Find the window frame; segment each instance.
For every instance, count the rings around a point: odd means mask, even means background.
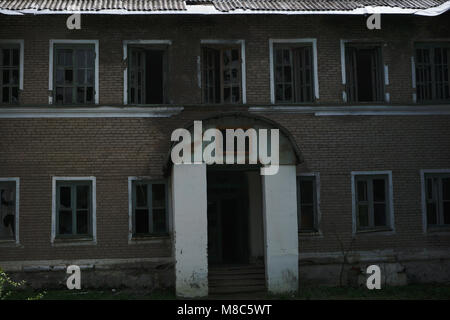
[[[128,105],[129,97],[129,80],[130,76],[128,59],[129,51],[130,47],[146,47],[149,51],[153,48],[157,49],[161,49],[164,47],[166,59],[166,65],[167,71],[169,68],[169,51],[172,44],[172,40],[150,40],[123,40],[123,61],[124,65],[123,78],[124,83],[123,100],[123,105]],[[163,79],[164,85],[164,90],[163,97],[164,103],[168,100],[167,93],[168,81],[168,77],[169,73],[167,72],[165,79]],[[145,105],[143,104],[132,104],[135,105]]]
[[[341,40],[341,65],[342,83],[344,87],[342,95],[344,103],[353,104],[362,104],[385,103],[390,103],[390,95],[387,91],[387,86],[389,85],[388,70],[388,65],[385,63],[383,49],[383,42],[376,42],[361,40]],[[379,74],[379,87],[380,93],[379,92],[380,100],[375,99],[371,101],[359,101],[359,99],[354,101],[350,101],[347,91],[348,91],[347,66],[347,47],[351,46],[357,49],[362,48],[372,48],[378,50]]]
[[[443,231],[447,232],[450,231],[450,224],[438,224],[429,226],[427,220],[427,205],[428,201],[427,196],[427,190],[426,186],[428,177],[433,177],[439,178],[440,186],[442,186],[442,178],[450,178],[450,169],[426,169],[424,170],[420,170],[421,186],[422,218],[423,232],[425,233],[430,232]],[[438,213],[443,220],[443,214],[442,205],[438,204],[439,211]],[[442,195],[442,189],[440,189],[437,191],[441,199],[436,199],[436,201],[443,202]]]
[[[15,227],[14,225],[15,233],[15,238],[13,239],[6,239],[0,240],[0,244],[16,243],[15,244],[16,246],[20,245],[20,234],[19,236],[20,228],[19,220],[20,208],[20,178],[16,177],[13,177],[9,178],[0,178],[0,183],[4,182],[9,183],[7,182],[12,183],[11,182],[15,183]],[[4,223],[1,220],[0,223]]]
[[[7,47],[13,47],[11,46],[17,47],[18,45],[19,51],[19,73],[18,94],[18,103],[2,103],[0,99],[0,105],[20,105],[21,103],[21,92],[23,91],[24,73],[24,40],[22,39],[0,39],[0,48]],[[0,95],[2,94],[1,92]]]
[[[210,47],[222,50],[231,48],[240,47],[240,67],[241,71],[240,78],[240,96],[241,98],[239,103],[231,103],[238,105],[245,104],[247,103],[246,94],[246,69],[245,40],[228,40],[206,39],[202,39],[200,42],[200,55],[197,60],[198,64],[198,83],[201,90],[202,103],[205,104],[204,100],[203,75],[203,60],[202,56],[204,47]],[[221,103],[207,103],[210,104],[223,104],[223,97],[221,97]],[[221,66],[223,61],[220,61]],[[221,84],[221,89],[223,87]]]
[[[49,90],[49,105],[55,105],[61,107],[73,105],[86,105],[90,106],[99,104],[99,40],[81,40],[59,39],[51,39],[49,42],[49,84],[48,82]],[[79,104],[75,103],[65,104],[67,103],[57,104],[55,98],[56,92],[56,87],[55,83],[56,79],[55,75],[56,69],[55,45],[61,46],[65,46],[70,47],[80,45],[93,45],[95,54],[94,67],[94,98],[92,103],[83,103]],[[75,88],[77,86],[74,84]]]
[[[313,87],[312,91],[313,95],[313,102],[294,102],[289,104],[310,104],[314,103],[320,98],[319,91],[318,65],[317,42],[317,38],[301,38],[299,39],[269,39],[269,52],[270,74],[270,82],[271,104],[276,104],[275,93],[275,69],[274,71],[275,62],[274,47],[278,45],[294,46],[299,45],[312,45],[312,83]]]
[[[412,69],[413,81],[413,89],[415,89],[415,92],[413,96],[414,102],[419,104],[440,103],[446,103],[450,102],[450,98],[448,99],[436,99],[436,86],[435,67],[436,65],[434,61],[434,50],[437,48],[447,48],[448,52],[447,62],[448,72],[448,89],[450,92],[450,41],[433,41],[425,42],[417,41],[413,43]],[[419,100],[418,90],[419,84],[417,80],[418,72],[418,66],[417,49],[430,49],[431,53],[429,67],[430,65],[430,77],[432,78],[431,99],[425,99]]]
[[[296,190],[297,200],[297,211],[298,227],[298,231],[299,235],[322,235],[320,225],[321,220],[320,199],[320,175],[317,171],[312,173],[303,173],[297,174],[296,180],[296,184],[297,192]],[[313,229],[301,229],[301,207],[300,184],[301,179],[313,180],[313,206],[314,224]]]
[[[352,211],[352,234],[375,233],[395,233],[394,209],[393,200],[393,194],[392,171],[351,171]],[[384,176],[385,182],[385,187],[388,187],[385,191],[386,197],[385,201],[386,205],[386,226],[371,226],[369,222],[369,227],[360,228],[358,218],[357,181],[365,178],[371,180],[383,177]],[[370,203],[370,196],[367,201],[369,209],[368,218],[370,222],[372,216],[373,221],[373,201]],[[369,189],[368,190],[368,196],[369,194]]]
[[[52,177],[52,218],[51,239],[51,243],[60,242],[74,243],[95,244],[97,243],[96,212],[96,178],[91,176],[87,177]],[[87,183],[85,182],[90,182],[90,230],[91,232],[86,235],[77,235],[72,233],[71,235],[65,235],[58,234],[59,228],[58,224],[59,218],[59,200],[58,198],[60,185],[68,185],[72,186]],[[73,212],[74,208],[72,208],[72,216]]]
[[[170,217],[169,212],[170,208],[169,207],[170,203],[169,198],[169,184],[167,180],[162,178],[158,179],[154,179],[149,177],[129,177],[128,180],[129,206],[129,234],[128,239],[130,243],[137,240],[147,239],[162,238],[170,236],[170,223],[169,219]],[[135,192],[137,184],[144,184],[148,185],[159,184],[163,184],[165,188],[165,232],[157,233],[153,232],[136,234],[135,221],[136,199],[136,192]],[[151,195],[152,197],[151,188],[147,188],[147,207],[149,218],[149,230],[152,225],[153,211],[152,202]]]

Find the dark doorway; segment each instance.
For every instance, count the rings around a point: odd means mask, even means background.
[[[163,103],[163,66],[164,64],[163,59],[164,55],[164,51],[160,50],[150,50],[146,52],[147,62],[147,68],[150,72],[146,72],[146,91],[147,89],[146,102],[148,104],[159,104]]]
[[[248,189],[247,179],[244,171],[220,170],[208,170],[207,181],[208,213],[208,256],[209,264],[244,264],[248,263],[249,257],[249,212]]]

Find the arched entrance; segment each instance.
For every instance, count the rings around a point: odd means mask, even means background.
[[[272,292],[287,292],[296,291],[298,287],[298,246],[296,200],[296,166],[301,160],[300,152],[289,132],[271,120],[243,113],[232,113],[219,115],[202,120],[202,131],[213,128],[219,130],[232,129],[279,130],[279,159],[278,172],[273,175],[260,175],[261,163],[251,164],[223,164],[207,165],[203,161],[199,162],[175,164],[168,162],[167,168],[171,175],[174,227],[174,252],[176,264],[176,287],[177,295],[187,297],[204,296],[208,295],[208,271],[216,264],[250,264],[262,260],[265,267],[265,279],[267,289]],[[195,134],[194,125],[187,125],[186,129]],[[223,147],[225,153],[236,152]],[[252,138],[247,138],[248,146]]]

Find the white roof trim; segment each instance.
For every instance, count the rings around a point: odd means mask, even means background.
[[[436,7],[425,9],[408,9],[396,7],[379,6],[377,7],[367,6],[363,8],[359,8],[352,10],[339,10],[317,11],[298,11],[250,10],[239,9],[227,12],[218,11],[213,5],[200,6],[196,5],[186,5],[187,10],[174,10],[152,11],[130,11],[121,9],[117,10],[80,11],[74,10],[61,11],[28,9],[22,10],[14,10],[0,9],[0,13],[8,15],[15,15],[32,14],[36,15],[55,14],[71,14],[75,13],[88,14],[106,14],[129,15],[148,14],[146,15],[189,14],[220,14],[225,15],[248,14],[269,14],[292,15],[362,15],[378,13],[381,14],[409,14],[425,16],[437,16],[450,10],[450,0]]]
[[[24,107],[0,108],[0,119],[9,118],[141,118],[164,117],[170,117],[179,113],[185,108],[181,107],[127,107],[123,108],[119,107],[110,107],[106,106],[100,107],[81,107],[77,108],[60,106],[55,108],[40,108]]]

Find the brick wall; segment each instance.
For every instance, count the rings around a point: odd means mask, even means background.
[[[340,39],[374,41],[384,43],[383,52],[384,62],[389,66],[390,84],[385,90],[390,93],[392,103],[412,103],[411,65],[410,58],[413,53],[413,41],[448,39],[448,32],[450,24],[449,14],[435,17],[382,16],[382,30],[367,30],[365,23],[365,18],[361,16],[290,16],[280,15],[268,17],[260,15],[204,17],[198,16],[142,16],[90,15],[82,16],[82,30],[68,30],[65,26],[67,16],[0,16],[0,39],[25,39],[25,67],[24,90],[22,97],[23,104],[48,104],[48,88],[49,39],[100,39],[100,61],[100,104],[121,104],[123,100],[123,40],[144,39],[169,39],[173,41],[169,51],[169,66],[168,95],[171,102],[177,104],[193,104],[201,102],[201,92],[197,85],[197,58],[200,54],[200,39],[244,39],[246,43],[247,99],[249,104],[270,104],[269,78],[269,38],[287,39],[292,38],[317,38],[320,97],[319,103],[328,104],[342,103]]]
[[[369,39],[386,42],[383,52],[385,63],[389,65],[390,84],[387,88],[393,103],[412,104],[412,96],[410,60],[413,40],[447,39],[450,23],[448,14],[436,18],[390,16],[382,18],[382,31],[366,30],[364,17],[288,16],[222,16],[218,17],[156,16],[82,16],[82,30],[66,30],[65,25],[66,16],[50,16],[22,17],[0,16],[0,38],[25,39],[25,68],[23,104],[46,106],[48,102],[48,65],[49,39],[100,39],[100,105],[121,105],[123,97],[122,41],[126,39],[169,39],[174,41],[169,50],[169,97],[172,103],[186,106],[185,111],[171,118],[19,119],[0,119],[0,177],[20,177],[20,248],[0,247],[0,260],[22,260],[171,257],[171,241],[154,244],[128,244],[128,176],[143,176],[161,177],[164,160],[169,148],[171,130],[209,115],[232,110],[247,111],[246,105],[229,108],[188,106],[201,102],[201,92],[197,85],[197,57],[200,53],[200,39],[246,39],[247,99],[250,105],[270,104],[268,38],[318,38],[320,100],[322,104],[341,104],[340,39]],[[357,250],[387,249],[447,249],[450,244],[450,234],[422,234],[419,169],[450,168],[450,116],[367,116],[317,117],[312,114],[261,113],[286,128],[293,134],[305,160],[303,167],[310,171],[320,172],[321,184],[322,237],[300,237],[300,252],[327,252],[340,250],[335,234],[348,243],[351,238],[351,171],[392,170],[394,190],[395,235],[358,235],[355,244]],[[97,246],[52,247],[50,243],[52,176],[95,176],[97,180]]]

